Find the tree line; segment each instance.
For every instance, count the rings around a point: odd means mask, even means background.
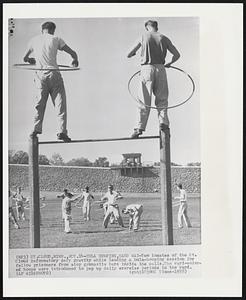
[[[40,154],[39,157],[39,165],[43,165],[64,166],[75,166],[98,167],[116,167],[121,166],[121,162],[117,164],[117,163],[110,164],[110,163],[107,157],[99,157],[93,162],[92,163],[89,159],[82,157],[78,158],[74,158],[70,160],[66,163],[59,153],[53,153],[51,157],[49,159],[46,155]],[[8,153],[8,163],[11,164],[28,164],[29,157],[27,152],[20,150],[19,151],[9,150]],[[191,162],[186,164],[188,165],[186,166],[199,166],[202,164],[199,162]],[[153,165],[155,166],[159,166],[161,162],[154,162]],[[172,167],[173,166],[181,166],[181,165],[171,162]]]
[[[59,153],[55,153],[50,157],[52,158],[48,158],[46,155],[40,154],[39,157],[39,165],[45,165],[66,166],[78,166],[99,167],[109,167],[109,162],[107,158],[105,157],[99,157],[93,162],[92,163],[89,159],[82,157],[78,158],[74,158],[72,159],[67,162],[65,162],[61,155]],[[19,151],[9,150],[8,155],[8,160],[9,164],[28,164],[29,161],[29,157],[27,152],[21,150]]]

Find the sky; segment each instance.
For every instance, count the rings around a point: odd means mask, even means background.
[[[135,126],[137,111],[137,105],[128,92],[127,85],[131,76],[140,69],[140,53],[130,59],[127,58],[127,53],[145,30],[144,23],[147,19],[154,19],[148,16],[144,18],[104,18],[14,19],[15,26],[13,36],[9,36],[9,149],[28,151],[28,137],[33,128],[34,93],[33,78],[33,71],[13,69],[12,65],[16,63],[22,63],[28,42],[33,36],[40,34],[42,22],[51,21],[56,23],[57,28],[55,34],[63,39],[79,55],[80,71],[62,72],[67,96],[68,118],[68,134],[72,139],[115,138],[130,136]],[[196,85],[196,90],[190,101],[180,107],[169,110],[171,141],[171,161],[183,165],[192,162],[200,162],[200,114],[199,91],[199,19],[195,17],[160,17],[155,19],[159,25],[159,31],[168,37],[180,52],[181,58],[173,65],[182,69],[191,75]],[[92,161],[101,156],[107,157],[112,164],[122,161],[122,153],[135,152],[142,153],[142,162],[152,162],[159,161],[159,140],[132,140],[130,141],[90,143],[40,145],[39,153],[51,157],[53,153],[60,153],[65,161],[75,158],[84,157]],[[191,81],[182,73],[169,69],[167,72],[169,88],[169,105],[174,105],[185,100],[191,93]],[[56,140],[57,129],[55,110],[50,99],[47,104],[43,127],[43,134],[39,136],[39,141],[50,140]],[[144,135],[157,135],[159,130],[156,110],[152,109]],[[72,60],[68,54],[59,51],[57,60],[59,64],[70,65]],[[131,85],[132,91],[136,95],[138,80],[134,78]],[[166,61],[170,61],[170,54]]]

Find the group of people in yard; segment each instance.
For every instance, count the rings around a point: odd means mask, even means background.
[[[103,209],[104,212],[103,227],[107,228],[109,224],[119,224],[119,226],[124,227],[124,225],[121,213],[125,214],[129,216],[129,223],[128,228],[129,230],[138,231],[143,210],[143,205],[134,203],[126,206],[121,212],[117,201],[124,198],[123,197],[120,192],[114,190],[113,185],[109,184],[108,190],[99,202],[99,207]],[[70,226],[72,218],[72,203],[74,202],[77,207],[80,202],[83,202],[82,209],[83,217],[85,221],[91,221],[91,208],[94,197],[90,191],[88,185],[78,194],[74,194],[65,189],[62,194],[57,195],[57,198],[62,199],[62,218],[64,221],[64,233],[72,233]],[[21,187],[17,187],[17,192],[11,192],[9,189],[9,219],[16,229],[21,228],[18,221],[26,219],[24,206],[29,200],[23,196]],[[182,228],[184,222],[187,227],[192,227],[187,212],[188,207],[187,202],[187,193],[181,184],[176,184],[179,194],[180,195],[174,198],[180,201],[178,213],[178,227]],[[14,206],[16,209],[17,217],[15,217]]]
[[[72,204],[74,201],[76,206],[83,200],[82,210],[84,221],[90,221],[91,217],[91,207],[94,196],[90,193],[88,185],[81,193],[76,195],[71,194],[67,189],[64,189],[63,193],[56,197],[62,199],[62,219],[63,217],[65,227],[64,230],[65,233],[71,233],[70,223],[72,219],[72,213],[71,215],[72,208]],[[100,200],[99,207],[103,208],[104,214],[103,224],[104,228],[107,228],[109,223],[111,224],[118,223],[122,227],[124,227],[123,219],[122,219],[119,207],[116,201],[124,197],[118,192],[113,190],[113,185],[109,184],[108,190],[105,194]],[[129,230],[137,231],[139,228],[140,220],[143,210],[143,206],[140,204],[133,204],[126,206],[121,212],[129,215]]]
[[[76,206],[79,202],[83,201],[82,212],[83,210],[83,216],[85,221],[90,221],[91,217],[90,215],[92,202],[94,200],[94,196],[90,193],[88,185],[81,194],[75,195],[71,194],[66,188],[62,194],[57,196],[58,198],[62,198],[62,217],[64,220],[65,227],[64,232],[67,233],[71,233],[70,222],[72,219],[72,203],[75,202]],[[104,215],[103,224],[104,228],[107,228],[109,223],[111,224],[118,223],[121,227],[125,227],[123,221],[117,201],[123,198],[120,192],[118,192],[113,189],[113,185],[109,184],[108,190],[105,194],[100,200],[99,206],[104,209]],[[178,196],[173,199],[178,199],[180,202],[178,213],[178,228],[183,228],[183,221],[187,227],[192,227],[187,212],[188,207],[187,202],[187,192],[183,188],[182,184],[177,184],[177,188],[179,192],[179,196]],[[139,229],[140,221],[143,211],[143,204],[128,204],[121,212],[125,214],[129,215],[129,222],[128,229],[131,230],[136,231]]]
[[[9,219],[16,229],[20,229],[20,221],[24,221],[26,220],[25,209],[29,204],[29,199],[23,195],[22,190],[22,189],[19,185],[16,190],[16,192],[12,191],[9,188]],[[45,196],[41,195],[39,199],[45,201]],[[14,211],[14,207],[16,211],[16,217]],[[40,223],[41,221],[41,214],[40,216]]]
[[[21,187],[18,187],[16,192],[11,192],[13,191],[9,190],[9,219],[15,227],[16,229],[20,229],[20,225],[19,225],[18,221],[22,220],[26,220],[25,212],[24,207],[25,204],[28,200],[23,196]],[[15,206],[16,210],[17,218],[14,213],[14,208]]]

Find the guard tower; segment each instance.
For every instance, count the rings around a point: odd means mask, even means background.
[[[123,163],[123,165],[132,166],[140,166],[142,165],[141,160],[141,153],[125,153],[127,154],[122,154],[123,158],[124,158]]]
[[[138,174],[139,172],[140,171],[143,175],[143,169],[141,159],[141,153],[124,153],[126,154],[122,154],[123,158],[123,160],[121,164],[122,168],[123,171],[126,176],[127,173],[129,169],[130,172],[132,176],[134,170],[136,170]]]

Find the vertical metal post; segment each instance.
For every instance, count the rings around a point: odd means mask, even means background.
[[[168,126],[165,126],[164,130],[160,130],[160,170],[161,192],[162,214],[162,223],[163,245],[173,245],[173,233],[172,210],[172,199],[171,170],[170,147],[170,130]]]
[[[35,137],[30,137],[29,142],[29,180],[30,202],[30,248],[40,248],[40,217],[39,184],[39,166],[38,161],[39,153],[38,144],[38,140],[37,136],[33,136]]]

